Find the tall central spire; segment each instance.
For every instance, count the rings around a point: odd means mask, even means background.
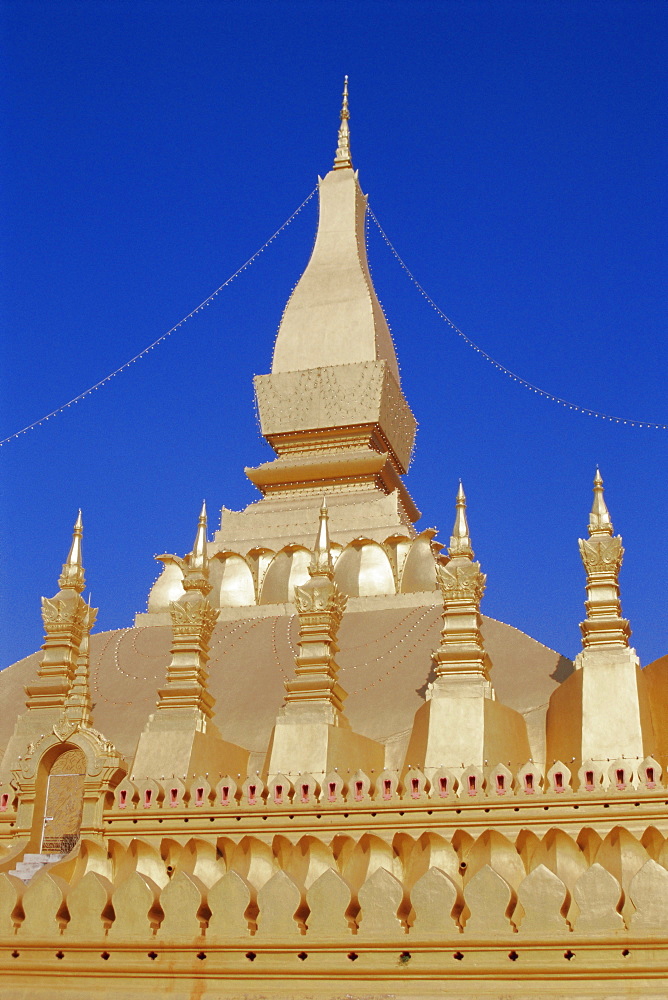
[[[417,424],[401,389],[398,365],[388,324],[373,286],[366,255],[365,224],[367,200],[351,162],[349,125],[348,82],[345,78],[334,168],[318,180],[319,214],[316,238],[310,260],[286,304],[277,334],[270,374],[255,376],[254,383],[262,433],[278,457],[245,472],[265,498],[238,515],[225,511],[223,526],[214,539],[214,552],[241,540],[274,548],[289,534],[289,542],[310,543],[311,524],[325,493],[333,532],[349,540],[362,536],[377,539],[414,532],[413,525],[420,515],[401,478],[408,470]],[[281,512],[281,505],[288,505],[289,516]]]
[[[349,120],[350,116],[348,104],[348,76],[344,76],[344,83],[342,107],[340,115],[340,126],[338,134],[338,145],[335,156],[334,163],[334,169],[348,168],[352,168],[352,163],[350,145],[350,135]]]
[[[319,217],[317,235],[311,258],[287,304],[280,325],[273,356],[272,373],[304,370],[362,362],[385,360],[396,382],[400,384],[399,370],[389,328],[374,288],[366,256],[365,220],[367,201],[351,164],[347,78],[346,76],[334,168],[319,183]]]

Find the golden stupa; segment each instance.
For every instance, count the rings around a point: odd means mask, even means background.
[[[454,526],[447,548],[435,541],[436,530],[415,530],[420,513],[404,485],[417,425],[402,389],[392,340],[368,270],[363,229],[367,202],[352,164],[346,81],[334,167],[319,183],[319,224],[311,260],[283,311],[270,373],[254,380],[262,432],[276,454],[274,460],[245,472],[261,496],[242,512],[223,509],[219,528],[209,541],[203,505],[190,554],[159,556],[164,569],[130,628],[91,635],[97,611],[85,602],[81,513],[54,598],[43,599],[44,647],[0,674],[0,966],[2,999],[166,996],[184,998],[537,997],[665,997],[668,991],[668,806],[664,773],[668,763],[668,655],[641,670],[619,602],[622,539],[615,534],[597,469],[587,537],[579,543],[587,580],[581,652],[573,663],[510,626],[480,615],[486,578],[474,554],[463,487],[453,493]]]

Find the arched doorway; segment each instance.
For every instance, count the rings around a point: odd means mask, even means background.
[[[46,799],[40,851],[44,854],[68,854],[78,842],[83,808],[83,797],[86,768],[86,759],[82,750],[78,748],[67,749],[54,760],[47,779]]]

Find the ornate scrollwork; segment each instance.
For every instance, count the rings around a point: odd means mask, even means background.
[[[110,741],[101,733],[97,730],[87,726],[86,733],[92,736],[99,745],[99,753],[106,756],[111,755],[118,756],[118,752],[114,744]],[[100,763],[98,760],[96,763]]]
[[[52,731],[59,741],[64,742],[80,728],[78,724],[71,721],[63,714],[53,726]]]
[[[42,598],[42,606],[41,611],[46,633],[62,631],[65,627],[79,630],[83,630],[87,622],[90,609],[78,594],[75,600],[64,600],[58,597],[50,598]]]
[[[196,632],[207,642],[218,619],[218,611],[212,607],[208,600],[202,599],[189,601],[182,601],[171,602],[169,607],[173,630],[177,634],[187,634]]]
[[[481,601],[486,585],[486,575],[480,571],[480,564],[468,561],[458,562],[452,560],[444,565],[437,564],[437,577],[444,601],[459,600],[467,600],[477,603]]]
[[[622,563],[624,551],[621,536],[605,536],[599,537],[594,537],[584,540],[580,539],[579,544],[582,561],[588,574],[595,573],[607,573],[615,575],[619,572]]]
[[[295,602],[297,609],[300,614],[312,612],[334,614],[340,621],[347,603],[347,596],[341,593],[334,583],[326,579],[321,582],[314,579],[303,586],[295,588]]]

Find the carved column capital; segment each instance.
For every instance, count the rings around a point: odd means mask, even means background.
[[[469,602],[479,607],[486,586],[486,575],[480,571],[480,564],[471,562],[452,559],[444,565],[437,564],[437,578],[444,602]]]
[[[174,636],[191,636],[204,644],[208,643],[219,616],[219,610],[212,607],[207,598],[198,596],[193,599],[188,599],[187,595],[179,600],[170,603],[169,610]]]

